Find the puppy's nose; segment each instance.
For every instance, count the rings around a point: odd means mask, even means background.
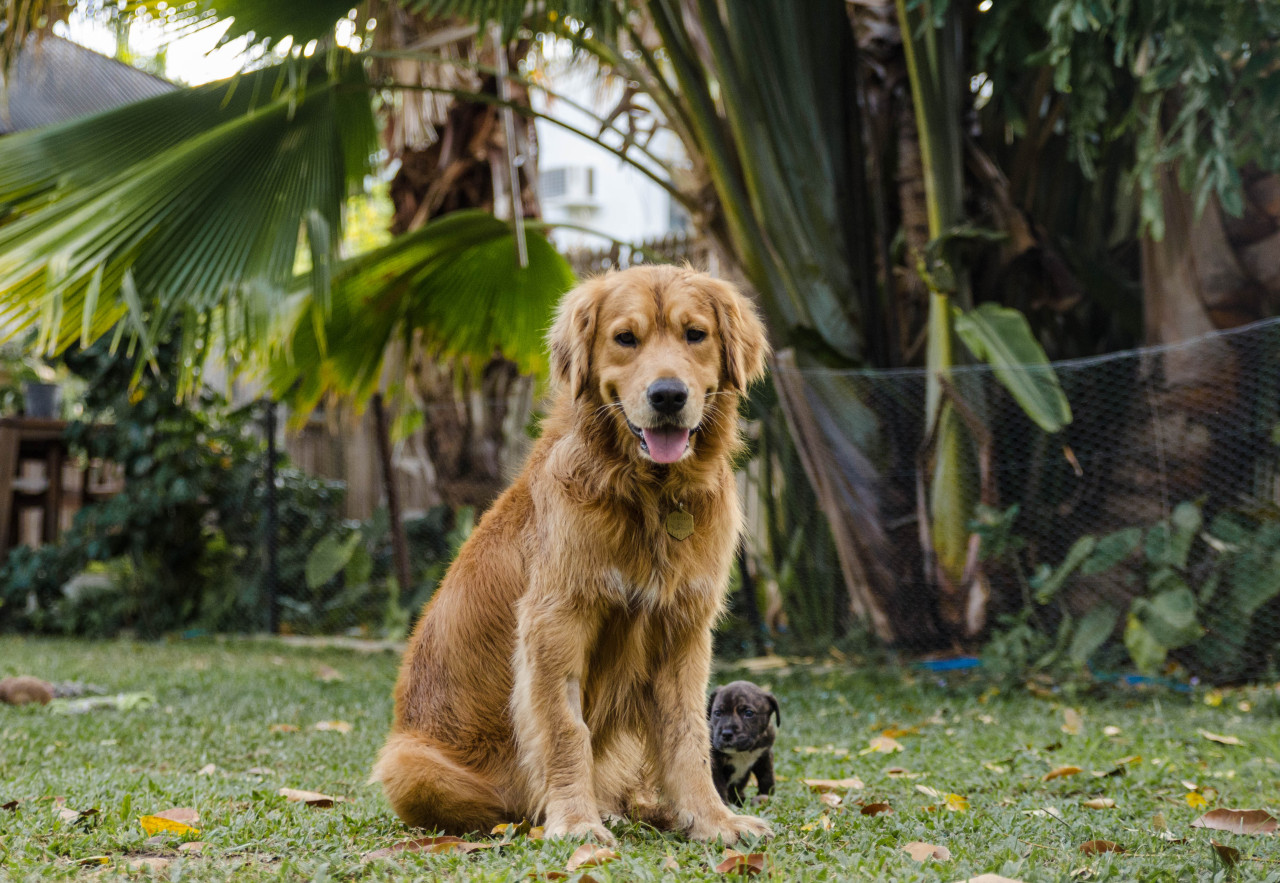
[[[679,412],[684,406],[688,397],[688,388],[681,380],[674,378],[660,378],[652,383],[648,388],[646,394],[651,407],[660,414],[670,415]]]

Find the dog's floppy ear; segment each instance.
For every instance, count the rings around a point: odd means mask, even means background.
[[[768,702],[776,719],[777,724],[780,726],[780,708],[777,698],[770,692],[766,692],[765,695]]]
[[[713,709],[716,698],[722,687],[716,687],[709,695],[707,700],[706,713],[709,720]]]
[[[722,359],[723,373],[727,386],[742,391],[763,376],[769,348],[764,327],[753,302],[743,295],[731,284],[715,279],[711,286],[711,294],[717,319],[722,347]]]
[[[604,290],[603,279],[592,279],[565,294],[559,305],[556,318],[548,334],[552,378],[558,383],[568,388],[572,397],[577,398],[585,393],[589,387],[591,370],[591,357],[594,344],[599,299]]]

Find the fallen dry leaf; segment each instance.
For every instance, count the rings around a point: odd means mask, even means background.
[[[178,852],[188,854],[202,854],[205,844],[200,841],[191,841],[180,844],[177,848]]]
[[[677,860],[672,856],[668,855],[664,859],[660,866],[662,870],[667,871],[677,872],[680,870],[680,866]]]
[[[349,733],[352,729],[352,725],[348,722],[340,720],[333,720],[331,721],[320,721],[313,725],[312,729],[316,731],[322,731],[337,732],[343,734]]]
[[[15,811],[20,804],[20,800],[13,800],[0,805],[0,810]]]
[[[129,873],[134,874],[145,872],[152,873],[164,872],[169,866],[172,860],[162,857],[151,856],[130,860],[126,863],[126,869]]]
[[[767,871],[767,855],[762,853],[743,854],[734,850],[726,849],[721,862],[715,866],[715,871],[721,874],[757,875]]]
[[[343,674],[332,666],[321,664],[316,671],[315,677],[322,682],[327,683],[341,681],[345,679]]]
[[[566,864],[566,870],[570,872],[586,867],[597,867],[620,858],[620,854],[609,848],[590,843],[586,843],[576,849]]]
[[[896,767],[891,767],[885,770],[885,774],[890,777],[896,778],[897,777],[907,777],[911,776],[908,770],[904,768],[895,766]]]
[[[929,786],[923,785],[915,785],[915,790],[926,796],[937,799],[941,799],[945,797],[945,792],[940,791]]]
[[[861,807],[860,814],[868,816],[873,816],[881,814],[893,814],[895,811],[890,804],[882,802],[878,802],[865,805]]]
[[[160,834],[172,834],[180,836],[198,836],[200,832],[194,825],[199,822],[199,816],[195,809],[189,808],[174,808],[157,813],[143,816],[138,819],[139,823],[147,834],[153,836]]]
[[[1018,880],[991,873],[987,873],[978,876],[961,880],[953,881],[953,883],[1023,883],[1023,881]]]
[[[1115,800],[1110,798],[1094,798],[1088,800],[1082,801],[1082,806],[1088,808],[1097,810],[1114,808],[1116,804]]]
[[[1234,736],[1213,733],[1206,730],[1201,729],[1197,731],[1199,735],[1208,740],[1221,744],[1235,746],[1240,746],[1244,744],[1240,739]]]
[[[1110,852],[1119,853],[1125,852],[1125,848],[1114,842],[1105,840],[1090,840],[1081,844],[1080,849],[1084,854],[1093,855]]]
[[[902,727],[892,726],[882,731],[881,735],[890,739],[896,739],[905,736],[918,735],[920,731],[918,726]]]
[[[339,802],[347,802],[347,798],[339,796],[332,796],[312,791],[283,787],[277,792],[288,800],[294,802],[302,802],[310,806],[322,808],[328,808]]]
[[[907,852],[915,862],[924,862],[931,859],[942,861],[950,860],[951,854],[948,848],[918,841],[913,841],[902,846],[903,851]]]
[[[1122,731],[1120,727],[1112,725],[1109,725],[1104,728],[1103,732],[1105,736],[1114,737],[1120,735]]]
[[[1277,831],[1277,820],[1264,810],[1214,809],[1191,822],[1192,827],[1226,831],[1237,834],[1268,834]]]
[[[1211,839],[1210,844],[1211,846],[1226,866],[1232,867],[1238,862],[1240,855],[1240,850]]]
[[[1069,708],[1064,708],[1063,712],[1064,724],[1060,727],[1061,731],[1070,735],[1079,735],[1083,732],[1084,724],[1082,716],[1076,710]]]
[[[837,808],[842,804],[843,800],[839,795],[833,792],[823,792],[819,794],[819,801],[833,808]]]
[[[207,764],[198,771],[197,775],[202,776],[209,776],[216,772],[217,768],[214,763]]]
[[[803,783],[816,792],[832,792],[864,789],[865,785],[858,777],[852,777],[839,780],[821,779],[802,779]]]
[[[1042,776],[1042,781],[1048,781],[1063,777],[1075,775],[1083,771],[1081,767],[1068,765],[1057,768],[1047,773]]]
[[[295,725],[284,723],[277,723],[269,726],[268,731],[272,733],[289,733],[298,732],[299,728]]]
[[[426,837],[402,842],[365,854],[360,861],[364,862],[386,858],[400,852],[425,852],[433,854],[460,853],[467,854],[482,850],[498,848],[503,844],[497,843],[474,843],[455,836],[447,835],[435,837]]]
[[[868,746],[859,752],[860,756],[874,753],[888,754],[902,751],[903,747],[896,739],[883,735],[878,735],[870,740]]]

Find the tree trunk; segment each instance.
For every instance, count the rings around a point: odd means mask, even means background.
[[[376,393],[371,400],[375,418],[375,429],[382,469],[382,475],[387,502],[392,546],[397,578],[401,591],[408,591],[413,583],[408,553],[407,537],[404,528],[398,486],[395,479],[389,428],[386,411],[381,393]]]

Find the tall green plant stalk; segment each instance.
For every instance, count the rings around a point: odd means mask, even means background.
[[[926,555],[930,557],[940,594],[940,614],[950,629],[970,637],[985,625],[985,598],[965,599],[966,591],[981,590],[979,583],[964,584],[970,575],[971,555],[968,524],[977,496],[977,486],[966,478],[977,470],[965,428],[942,391],[955,362],[953,308],[973,306],[966,268],[952,263],[940,245],[943,235],[963,223],[963,146],[961,132],[961,26],[955,4],[946,3],[940,13],[932,0],[924,0],[909,10],[906,0],[896,2],[912,95],[924,178],[930,242],[926,255],[917,256],[929,293],[926,396],[926,433],[933,441],[927,512],[918,513],[928,520]]]

